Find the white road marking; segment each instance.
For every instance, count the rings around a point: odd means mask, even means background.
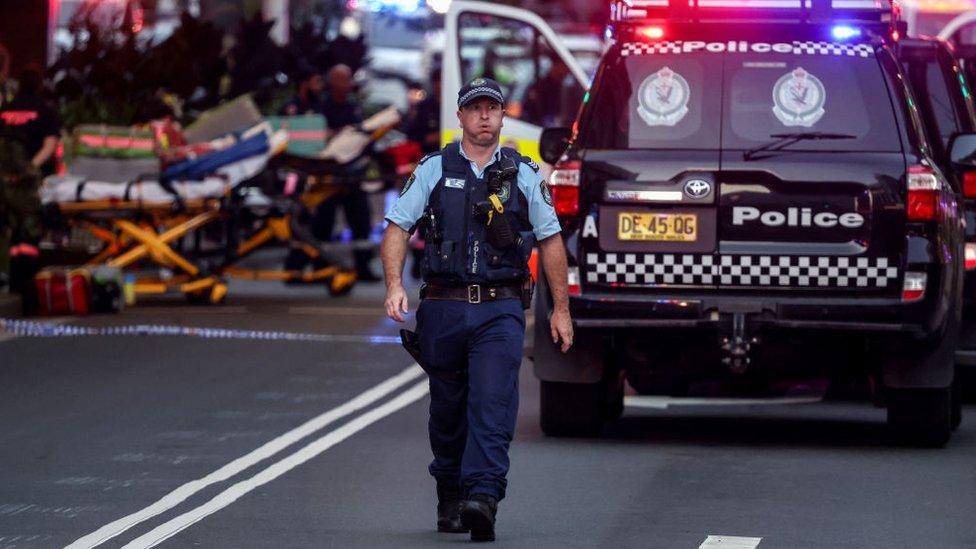
[[[749,537],[742,537],[718,535],[709,535],[698,549],[755,549],[763,538]]]
[[[737,406],[809,404],[822,401],[823,396],[808,396],[761,398],[688,398],[661,396],[626,396],[624,400],[625,406],[641,408],[659,409],[663,410],[673,406]]]
[[[415,385],[395,398],[351,420],[246,480],[234,484],[204,504],[172,519],[125,545],[122,549],[148,549],[159,544],[206,517],[228,506],[249,492],[272,481],[298,466],[312,459],[342,441],[375,422],[423,398],[428,392],[428,384],[426,380]]]
[[[224,481],[347,415],[354,413],[370,405],[422,375],[423,371],[418,365],[414,364],[397,375],[392,377],[343,404],[324,413],[306,422],[300,426],[274,439],[245,455],[236,459],[204,477],[182,485],[149,506],[141,510],[112,522],[87,535],[80,538],[68,546],[69,549],[92,548],[115,537],[136,525],[171,509],[206,487]]]

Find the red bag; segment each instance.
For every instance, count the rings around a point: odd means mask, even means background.
[[[90,274],[85,269],[66,270],[62,268],[47,268],[38,273],[34,278],[38,296],[39,313],[44,316],[72,314],[87,315],[90,311],[90,303],[91,287]]]

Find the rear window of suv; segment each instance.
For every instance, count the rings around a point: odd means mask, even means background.
[[[775,134],[813,132],[848,134],[854,138],[841,140],[802,141],[789,146],[790,150],[899,151],[901,147],[895,118],[881,69],[874,55],[782,53],[696,53],[672,53],[622,56],[608,61],[582,121],[582,144],[591,149],[750,149],[772,141]]]

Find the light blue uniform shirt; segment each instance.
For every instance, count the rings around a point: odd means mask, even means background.
[[[429,196],[442,176],[442,161],[438,155],[426,160],[416,168],[411,178],[398,200],[386,215],[387,220],[408,231],[413,227],[425,210]],[[537,240],[541,241],[560,232],[561,228],[551,201],[543,196],[543,177],[524,163],[520,161],[517,185],[527,199],[529,220]],[[499,160],[501,153],[500,144],[496,149],[491,160],[481,169],[465,153],[463,147],[459,147],[461,155],[469,160],[472,172],[481,180],[486,169]]]

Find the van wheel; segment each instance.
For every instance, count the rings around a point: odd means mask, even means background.
[[[561,437],[594,437],[600,434],[603,422],[606,388],[603,382],[589,384],[540,381],[540,421],[543,432],[548,436]]]
[[[943,447],[949,440],[952,430],[952,396],[950,387],[943,389],[889,389],[887,397],[887,424],[896,443],[925,447]]]

